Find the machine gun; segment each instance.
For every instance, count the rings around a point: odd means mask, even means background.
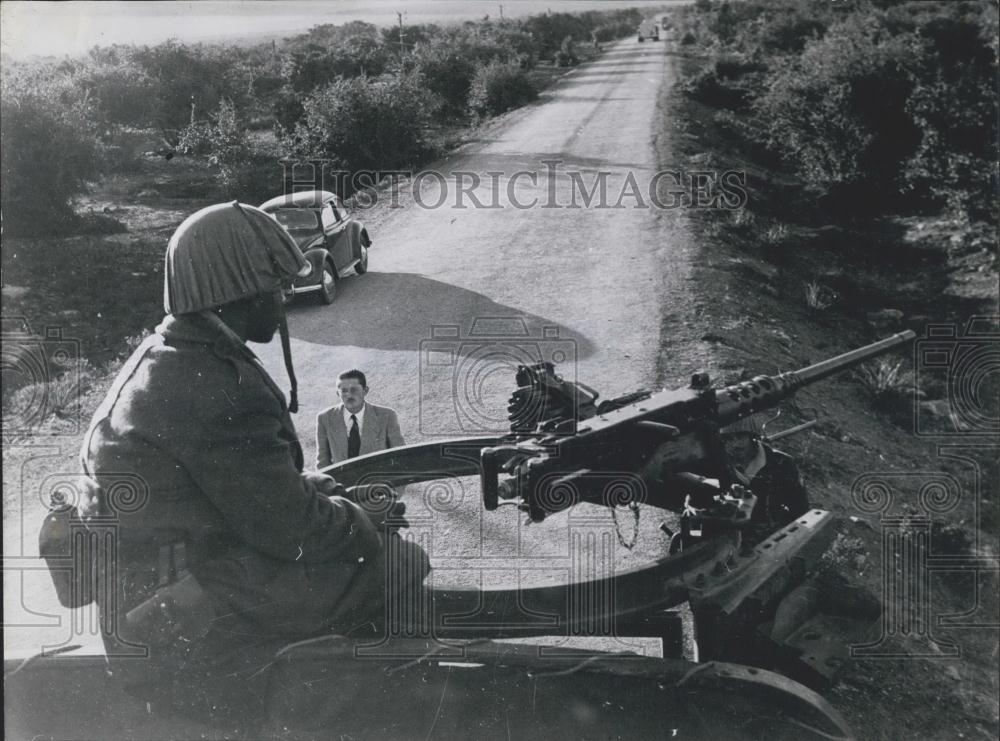
[[[751,415],[774,407],[800,389],[904,345],[916,336],[907,331],[801,369],[772,376],[762,376],[720,389],[713,388],[707,374],[695,373],[688,387],[655,393],[640,391],[597,404],[598,393],[583,384],[563,380],[549,363],[520,367],[517,374],[518,388],[510,399],[511,435],[480,452],[480,470],[483,502],[486,510],[495,510],[503,499],[519,498],[532,520],[539,520],[580,500],[612,506],[625,503],[609,495],[608,487],[594,484],[601,480],[600,473],[648,471],[652,460],[667,475],[683,472],[705,473],[718,479],[721,496],[715,515],[738,523],[747,521],[752,495],[737,491],[732,497],[718,430]],[[674,509],[677,498],[654,487],[647,492],[648,504]]]

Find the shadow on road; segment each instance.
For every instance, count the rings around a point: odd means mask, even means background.
[[[556,94],[563,90],[586,85],[603,85],[611,81],[620,80],[625,73],[618,75],[613,74],[609,71],[603,70],[593,75],[587,75],[582,73],[576,76],[564,79],[553,89]]]
[[[452,347],[458,356],[487,352],[491,346],[512,345],[541,345],[541,359],[548,359],[552,352],[562,352],[565,358],[583,359],[593,354],[595,348],[588,338],[552,320],[498,303],[479,293],[416,274],[372,272],[362,276],[349,278],[339,283],[337,297],[331,306],[310,305],[311,296],[304,296],[288,309],[291,336],[315,344],[353,346],[394,351],[419,351],[423,342],[434,341]]]
[[[612,159],[583,156],[568,150],[563,151],[506,153],[502,152],[486,151],[477,155],[484,171],[491,172],[501,172],[508,178],[519,172],[537,173],[539,179],[547,177],[553,170],[556,176],[564,176],[573,171],[612,171],[655,172],[656,168],[651,165]],[[465,163],[461,162],[456,167],[442,173],[447,178],[454,178],[456,172],[460,172]],[[505,144],[501,136],[490,143],[499,147]]]
[[[656,72],[662,64],[662,60],[657,56],[641,63],[618,63],[603,65],[591,64],[587,68],[574,71],[571,75],[560,81],[560,83],[570,85],[575,81],[580,79],[600,77],[610,79],[624,75],[645,72]]]
[[[610,49],[602,53],[598,60],[588,63],[593,64],[612,60],[616,61],[633,57],[647,57],[655,55],[656,49],[655,45],[641,47],[637,46],[614,49]]]
[[[592,102],[596,103],[615,102],[630,102],[640,100],[642,98],[630,97],[620,97],[606,98],[599,96],[589,96],[553,95],[549,97],[561,103],[572,102]]]

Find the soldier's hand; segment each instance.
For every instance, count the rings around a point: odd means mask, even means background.
[[[359,505],[366,513],[373,524],[381,530],[387,527],[393,530],[408,526],[408,522],[404,518],[406,507],[404,503],[400,501],[396,492],[389,484],[360,485],[348,488],[342,495],[349,500]]]
[[[314,471],[306,471],[301,474],[306,488],[322,496],[344,496],[345,492],[344,487],[341,485],[331,476]]]

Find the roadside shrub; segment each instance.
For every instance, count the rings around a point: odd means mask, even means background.
[[[348,37],[340,40],[332,47],[309,45],[305,49],[293,51],[285,61],[284,69],[286,78],[293,89],[300,93],[307,93],[331,82],[338,77],[377,76],[383,73],[389,65],[390,53],[378,37],[363,35]]]
[[[195,121],[180,131],[177,149],[181,154],[199,156],[211,154],[215,126],[210,121]]]
[[[837,297],[835,292],[817,282],[807,282],[805,285],[805,302],[807,307],[814,312],[822,312],[831,307],[836,301]]]
[[[155,123],[159,109],[157,84],[136,61],[131,47],[116,45],[107,48],[95,47],[75,73],[77,84],[96,100],[96,107],[106,125],[130,126],[143,127]]]
[[[472,61],[453,47],[442,44],[437,44],[419,48],[413,55],[413,67],[429,90],[440,99],[441,104],[440,113],[446,116],[459,116],[465,113],[470,89],[475,72],[475,66]]]
[[[277,152],[274,147],[267,147],[253,139],[235,107],[230,101],[223,99],[216,110],[211,121],[199,121],[193,123],[181,131],[179,148],[183,153],[206,156],[209,164],[217,169],[217,180],[224,197],[253,203],[267,199],[282,187],[282,173]]]
[[[596,28],[593,35],[597,42],[610,42],[622,36],[632,33],[633,29],[630,27],[622,34],[622,28],[608,24]]]
[[[277,92],[271,105],[271,109],[276,130],[282,135],[286,135],[293,131],[306,112],[303,103],[303,96],[290,87],[286,85]]]
[[[556,54],[555,61],[558,67],[562,67],[573,66],[579,63],[579,59],[576,53],[575,46],[572,36],[566,36],[563,40],[560,49]]]
[[[919,54],[913,69],[915,85],[905,107],[922,135],[912,158],[905,164],[904,177],[908,190],[918,195],[925,194],[956,212],[968,212],[985,218],[996,209],[996,176],[998,103],[996,85],[996,55],[980,32],[979,26],[973,19],[944,17],[932,19],[920,28],[915,46]]]
[[[783,9],[784,12],[774,14],[763,23],[760,31],[759,44],[766,53],[776,54],[800,53],[809,40],[819,38],[826,32],[827,24],[823,18],[803,15],[800,7]]]
[[[724,54],[716,57],[712,64],[690,78],[684,85],[683,89],[690,96],[712,106],[741,111],[747,109],[762,86],[766,67],[762,64],[737,54]]]
[[[101,147],[96,131],[94,101],[67,78],[53,73],[40,74],[37,70],[5,70],[0,89],[0,117],[3,121],[3,132],[0,138],[0,168],[3,184],[0,198],[5,235],[43,235],[65,233],[78,223],[70,201],[84,191],[86,184],[98,176],[102,168]]]
[[[339,167],[348,171],[402,169],[414,162],[426,148],[424,129],[429,125],[431,113],[439,105],[413,74],[398,74],[372,79],[365,77],[337,80],[318,90],[303,102],[304,114],[291,135],[285,138],[284,149],[298,156],[329,158]]]
[[[853,374],[871,395],[875,406],[884,411],[908,410],[915,390],[915,379],[912,371],[907,369],[905,360],[882,357],[868,362],[860,366]]]
[[[404,34],[404,44],[406,48],[412,48],[430,42],[441,33],[441,28],[435,24],[416,24],[414,25],[405,25],[403,30]],[[384,26],[380,30],[382,41],[387,49],[398,50],[400,42],[398,26]]]
[[[184,45],[172,40],[153,47],[136,48],[131,56],[135,64],[154,82],[156,106],[153,116],[157,125],[163,129],[178,131],[190,123],[193,118],[213,109],[224,96],[238,105],[245,102],[244,91],[233,87],[230,82],[230,70],[233,60],[218,48]]]
[[[906,67],[913,53],[907,39],[887,37],[878,17],[852,17],[830,29],[822,39],[809,43],[800,58],[779,68],[771,78],[768,89],[755,103],[756,114],[767,129],[769,144],[783,155],[821,196],[830,196],[832,205],[880,207],[900,190],[901,165],[915,153],[921,135],[905,107],[914,85]]]
[[[749,0],[740,4],[716,3],[684,8],[676,14],[693,42],[716,48],[715,63],[687,81],[685,92],[706,103],[733,111],[753,111],[752,125],[741,127],[748,144],[765,147],[795,169],[822,206],[858,215],[895,208],[923,210],[945,206],[954,214],[989,218],[997,213],[995,164],[998,114],[996,90],[997,49],[990,33],[996,18],[984,4],[931,2],[921,3],[880,2],[835,10],[827,3],[801,3],[784,0]]]
[[[530,16],[519,21],[522,31],[530,35],[537,49],[539,58],[555,60],[567,36],[579,43],[590,41],[592,32],[601,28],[610,29],[610,37],[598,40],[610,40],[632,34],[642,19],[642,13],[634,7],[612,11],[589,11],[577,14],[561,13],[549,13]]]
[[[718,39],[724,44],[733,41],[739,29],[739,19],[737,14],[728,0],[723,0],[716,13],[711,29]]]
[[[481,116],[496,115],[528,103],[537,97],[537,91],[528,78],[525,72],[516,64],[499,62],[492,62],[478,68],[471,86],[469,98],[469,108],[475,114]]]
[[[530,16],[522,21],[523,28],[537,40],[540,57],[556,61],[556,56],[559,51],[566,36],[571,36],[581,40],[589,39],[590,25],[582,16],[565,13],[548,13],[544,15]],[[639,25],[637,20],[634,25]]]
[[[539,55],[539,45],[532,35],[523,29],[508,23],[496,25],[491,25],[489,35],[497,44],[509,51],[509,58],[516,59],[521,67],[525,69],[534,68]]]

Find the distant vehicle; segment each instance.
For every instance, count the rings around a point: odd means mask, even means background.
[[[286,300],[300,294],[317,292],[320,302],[328,305],[335,299],[337,282],[345,277],[352,268],[358,276],[368,271],[368,256],[371,240],[365,226],[347,211],[341,199],[329,191],[315,190],[275,197],[259,206],[287,230],[302,250],[312,267],[309,274],[296,280],[293,286],[286,294]]]
[[[642,22],[638,29],[638,42],[642,42],[647,38],[653,41],[659,41],[659,34],[660,28],[658,24],[655,20],[650,19]]]

